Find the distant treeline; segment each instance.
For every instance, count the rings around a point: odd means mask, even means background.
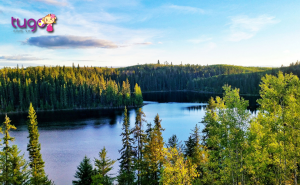
[[[143,92],[150,91],[159,91],[182,90],[192,90],[204,92],[218,93],[222,94],[223,90],[222,87],[225,83],[240,89],[240,94],[246,94],[259,95],[260,86],[259,85],[261,78],[267,74],[276,75],[280,71],[287,73],[293,73],[300,77],[300,63],[297,61],[296,63],[292,63],[290,66],[277,68],[257,67],[246,67],[230,65],[212,65],[208,66],[194,65],[186,64],[188,65],[174,65],[166,63],[164,64],[156,63],[158,64],[150,64],[133,66],[119,69],[120,71],[116,78],[123,80],[127,78],[129,79],[130,83],[139,83]]]
[[[130,85],[129,81],[125,79],[122,81],[117,81],[110,79],[114,69],[104,68],[94,68],[67,67],[63,66],[49,67],[43,66],[45,67],[11,68],[4,68],[0,70],[0,112],[21,111],[26,111],[28,108],[31,101],[33,105],[38,110],[68,109],[73,108],[88,108],[110,106],[110,107],[129,106],[134,106],[141,105],[143,101],[140,87],[136,83],[134,87]]]
[[[157,64],[138,65],[124,68],[120,68],[118,73],[115,78],[123,80],[128,78],[131,84],[136,83],[140,85],[143,92],[150,91],[159,91],[182,90],[200,90],[194,81],[197,79],[209,79],[216,76],[225,75],[223,76],[238,74],[250,74],[258,72],[264,72],[272,69],[273,68],[253,67],[247,67],[228,65],[212,65],[208,66],[204,65],[192,65],[188,64],[184,65],[174,65],[166,63],[161,65],[159,61]],[[201,91],[211,91],[215,84],[206,84],[201,87]],[[222,84],[219,88],[220,88],[222,94]],[[257,85],[258,88],[258,82]]]
[[[92,67],[82,67],[76,66],[68,67],[62,66],[48,67],[44,66],[23,68],[24,67],[8,68],[0,69],[0,111],[4,112],[15,111],[25,111],[31,101],[37,110],[46,110],[74,108],[85,108],[109,106],[112,107],[141,105],[143,100],[141,92],[154,91],[191,90],[214,93],[222,93],[222,85],[227,84],[240,89],[240,94],[249,94],[258,95],[260,89],[259,84],[262,77],[267,74],[275,75],[280,71],[287,73],[293,73],[300,77],[300,64],[297,62],[292,64],[288,67],[275,68],[257,67],[246,67],[230,65],[192,65],[188,64],[184,65],[173,65],[166,62],[162,65],[158,60],[157,64],[151,64],[139,65],[122,68]]]

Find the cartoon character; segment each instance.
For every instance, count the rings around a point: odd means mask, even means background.
[[[56,16],[53,14],[49,14],[47,15],[43,18],[42,17],[42,21],[46,24],[47,24],[47,30],[48,32],[52,32],[53,31],[53,27],[52,24],[57,22],[54,21],[56,20]]]

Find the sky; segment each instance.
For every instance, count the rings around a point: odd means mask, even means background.
[[[73,64],[83,66],[109,66],[117,67],[141,64],[157,63],[158,59],[162,63],[166,61],[173,64],[195,64],[202,65],[225,64],[248,66],[258,66],[275,67],[286,66],[299,59],[300,49],[300,1],[280,1],[268,0],[262,1],[254,0],[250,1],[232,0],[217,1],[213,0],[175,0],[171,1],[161,0],[40,0],[15,1],[0,0],[0,67],[14,67],[18,64],[23,66],[60,65],[70,66]],[[36,32],[31,32],[32,28],[18,28],[14,28],[11,23],[11,17],[18,18],[21,25],[31,18],[37,20],[46,16],[48,14],[56,14],[57,20],[53,26],[54,32],[47,32],[45,28],[37,28]]]

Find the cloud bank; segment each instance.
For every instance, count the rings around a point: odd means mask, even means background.
[[[44,60],[41,58],[33,57],[30,55],[24,54],[22,55],[18,55],[4,56],[0,56],[0,60],[5,60],[20,61],[25,61],[40,60]]]
[[[23,44],[40,47],[42,48],[59,49],[81,48],[118,48],[118,46],[114,43],[110,41],[92,38],[92,37],[71,36],[41,36],[37,37],[31,37],[25,41],[23,41]]]

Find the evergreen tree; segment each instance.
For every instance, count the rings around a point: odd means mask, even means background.
[[[4,133],[3,142],[4,146],[3,151],[3,171],[1,175],[3,183],[6,185],[10,183],[10,176],[11,166],[9,160],[9,155],[12,149],[10,145],[9,147],[9,141],[14,141],[14,138],[10,136],[9,131],[12,129],[16,129],[16,127],[15,126],[10,124],[11,122],[11,121],[7,115],[5,117],[5,121],[4,121],[2,126],[4,129]]]
[[[2,151],[0,153],[0,171],[1,169],[0,178],[0,182],[1,182],[6,185],[11,184],[23,184],[27,183],[29,178],[28,176],[29,174],[27,168],[27,164],[25,160],[24,159],[24,155],[20,156],[19,155],[20,151],[18,149],[16,145],[14,145],[10,146],[9,141],[14,141],[14,138],[10,136],[9,131],[12,129],[16,129],[16,127],[10,124],[10,119],[9,119],[6,114],[5,119],[5,120],[2,126],[4,129],[4,133],[3,142],[4,146]]]
[[[142,162],[143,152],[142,152],[145,141],[145,138],[146,136],[143,129],[143,122],[145,122],[145,115],[141,108],[139,108],[136,112],[135,126],[132,131],[132,132],[134,136],[134,141],[137,145],[135,148],[136,157],[134,160],[135,165],[135,169],[137,169],[137,178],[138,176],[137,183],[138,185],[141,184],[141,178]]]
[[[77,170],[74,177],[78,180],[72,181],[73,185],[91,185],[92,181],[92,176],[94,173],[92,165],[89,158],[88,159],[86,155],[83,160],[77,168]]]
[[[178,152],[183,152],[181,151],[183,147],[182,146],[181,142],[179,142],[177,137],[175,134],[173,135],[168,139],[168,143],[166,145],[167,148],[176,148]]]
[[[136,82],[134,89],[134,104],[137,105],[142,105],[143,101],[142,93],[141,89]]]
[[[192,136],[189,136],[188,140],[186,141],[185,142],[185,146],[184,151],[185,157],[192,157],[195,152],[195,148],[196,144],[195,141]]]
[[[98,177],[102,177],[102,184],[107,185],[112,184],[112,182],[114,178],[111,178],[108,173],[110,171],[114,168],[112,167],[116,161],[117,160],[112,160],[107,157],[107,151],[104,146],[103,148],[99,153],[99,157],[101,158],[97,159],[95,157],[96,174]]]
[[[164,158],[163,154],[163,150],[164,142],[162,136],[162,131],[164,130],[161,126],[161,121],[158,114],[157,114],[154,120],[155,125],[153,129],[149,134],[149,139],[145,145],[144,150],[144,159],[147,164],[149,164],[149,170],[148,174],[151,180],[148,182],[151,184],[159,184],[159,181],[162,164]]]
[[[52,184],[51,183],[51,181],[49,181],[45,173],[44,168],[44,161],[42,160],[42,156],[40,151],[41,149],[41,145],[39,142],[39,137],[38,128],[37,123],[38,125],[36,113],[31,103],[30,104],[28,114],[28,119],[27,123],[29,134],[28,139],[29,137],[29,144],[27,145],[27,149],[29,153],[29,158],[30,162],[29,163],[31,170],[31,184],[36,185]]]
[[[21,151],[18,149],[17,145],[12,145],[11,150],[9,154],[9,161],[11,169],[10,170],[10,175],[9,184],[17,185],[21,185],[28,184],[29,182],[30,176],[30,172],[28,168],[28,164],[24,158],[24,154],[22,155],[20,155]]]
[[[132,142],[133,144],[133,139],[131,136],[131,132],[129,126],[129,119],[127,111],[127,110],[126,106],[124,112],[123,126],[122,131],[123,129],[122,135],[121,133],[123,146],[122,149],[118,151],[121,155],[122,156],[118,159],[120,162],[120,166],[119,175],[117,178],[119,184],[122,185],[130,185],[134,183],[134,174],[133,153],[133,149]]]

